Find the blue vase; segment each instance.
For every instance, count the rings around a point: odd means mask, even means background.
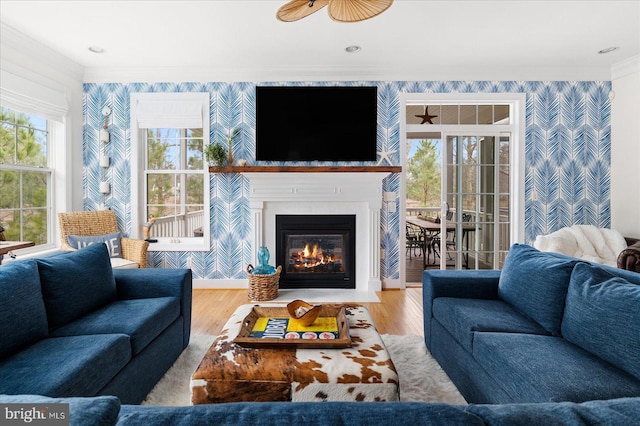
[[[254,274],[272,274],[276,272],[275,266],[268,265],[270,254],[266,246],[261,246],[258,251],[257,255],[259,264],[252,272]]]

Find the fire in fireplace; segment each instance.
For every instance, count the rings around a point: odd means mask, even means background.
[[[283,268],[280,279],[280,288],[355,288],[355,215],[276,215],[276,259]]]
[[[344,266],[342,262],[342,240],[341,236],[327,235],[319,239],[317,235],[296,236],[288,235],[287,247],[289,251],[288,262],[285,263],[287,272],[304,273],[325,273],[344,272]]]

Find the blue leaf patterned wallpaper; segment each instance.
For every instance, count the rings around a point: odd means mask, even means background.
[[[258,83],[262,85],[376,85],[378,89],[378,150],[396,151],[390,156],[393,165],[400,165],[400,116],[399,93],[526,93],[525,180],[525,242],[530,243],[538,236],[572,224],[591,224],[601,227],[610,227],[609,185],[610,181],[610,82],[427,81],[423,82],[374,82]],[[210,92],[210,139],[223,141],[228,129],[239,128],[241,132],[234,148],[234,158],[245,158],[249,164],[255,164],[255,83],[239,82],[229,83],[211,82],[206,83],[89,83],[84,85],[83,162],[84,209],[91,210],[99,208],[103,198],[98,189],[102,171],[98,163],[102,147],[98,141],[98,132],[102,125],[101,109],[109,105],[113,111],[110,124],[111,142],[107,147],[112,162],[107,177],[113,187],[106,205],[116,212],[120,229],[127,233],[131,232],[130,158],[129,95],[135,92]],[[209,279],[240,279],[246,277],[245,269],[251,258],[252,251],[250,233],[251,220],[248,199],[249,181],[240,174],[212,174],[210,178],[211,222],[211,250],[207,252],[149,252],[150,267],[185,267],[190,256],[195,277]],[[387,253],[381,265],[382,279],[399,279],[400,246],[399,212],[381,210],[381,246]],[[400,192],[400,175],[390,175],[383,183],[384,191]]]

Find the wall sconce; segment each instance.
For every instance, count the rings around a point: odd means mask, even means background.
[[[110,139],[110,135],[107,129],[108,125],[108,117],[111,113],[111,109],[107,106],[105,106],[102,111],[102,113],[104,117],[104,122],[103,129],[101,129],[99,133],[99,137],[100,141],[104,143],[108,143]]]
[[[111,193],[110,183],[106,180],[107,174],[107,170],[110,166],[110,158],[107,154],[107,145],[110,140],[110,135],[108,129],[108,119],[112,111],[110,107],[106,106],[101,110],[104,117],[104,121],[103,128],[99,132],[99,139],[102,144],[102,154],[99,160],[99,164],[102,169],[102,179],[99,185],[99,190],[103,195],[102,209],[107,209],[106,203],[107,195]]]

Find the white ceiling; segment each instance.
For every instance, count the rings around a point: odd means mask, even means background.
[[[371,20],[348,24],[331,21],[325,9],[297,22],[283,23],[275,18],[276,11],[287,0],[115,1],[52,1],[0,0],[0,19],[4,24],[36,40],[85,67],[85,80],[99,80],[119,75],[128,78],[176,73],[206,77],[208,81],[313,78],[324,80],[345,78],[372,79],[527,79],[530,74],[537,79],[583,79],[611,76],[611,65],[640,54],[640,0],[614,1],[546,1],[542,0],[474,1],[396,0],[389,10]],[[358,54],[347,54],[344,48],[356,44],[363,48]],[[102,54],[89,53],[88,46],[99,46],[105,50]],[[597,51],[612,46],[621,48],[603,56]]]

